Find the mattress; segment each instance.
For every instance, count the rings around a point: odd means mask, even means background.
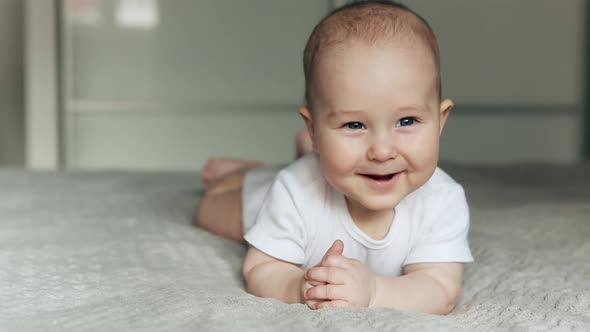
[[[255,297],[246,292],[240,269],[245,250],[242,245],[217,237],[192,226],[195,206],[203,190],[198,173],[98,171],[90,172],[32,172],[21,170],[0,170],[0,331],[103,331],[111,329],[118,331],[272,331],[276,330],[329,331],[385,330],[398,331],[503,331],[583,331],[590,330],[590,164],[563,166],[544,164],[528,164],[492,167],[448,164],[441,167],[464,186],[469,201],[472,222],[469,239],[476,262],[466,265],[463,291],[455,309],[447,317],[382,308],[350,308],[313,311],[301,304],[289,305],[276,300]]]

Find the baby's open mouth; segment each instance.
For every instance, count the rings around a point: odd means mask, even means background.
[[[393,178],[393,175],[394,177],[396,173],[392,173],[392,174],[381,175],[369,174],[361,174],[364,176],[376,181],[387,181]]]

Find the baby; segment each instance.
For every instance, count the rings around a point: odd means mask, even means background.
[[[364,1],[344,6],[325,17],[313,30],[304,51],[304,70],[306,86],[306,103],[298,109],[308,129],[298,136],[299,151],[305,155],[279,171],[263,167],[259,162],[224,158],[209,160],[203,170],[203,179],[208,188],[198,207],[196,224],[212,232],[250,245],[242,268],[248,291],[256,296],[276,298],[288,303],[304,303],[313,309],[332,307],[386,307],[445,315],[453,309],[462,287],[463,263],[473,261],[468,243],[469,213],[463,188],[437,166],[440,134],[453,106],[452,100],[442,99],[437,40],[426,21],[404,6],[391,2]]]

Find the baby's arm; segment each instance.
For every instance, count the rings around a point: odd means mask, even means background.
[[[404,274],[400,277],[390,277],[376,276],[376,288],[375,297],[372,306],[391,307],[404,310],[410,310],[433,314],[448,314],[454,307],[461,290],[462,283],[463,267],[463,263],[421,263],[419,264],[411,264],[404,266]]]
[[[287,303],[302,303],[302,287],[304,271],[294,264],[274,258],[251,246],[247,252],[243,266],[243,273],[247,286],[247,291],[252,294],[257,296],[275,298]]]
[[[306,278],[313,281],[327,283],[307,290],[304,295],[305,299],[319,301],[313,308],[318,309],[327,307],[352,306],[389,307],[402,310],[409,310],[435,314],[447,314],[452,310],[459,295],[462,283],[463,263],[425,263],[406,265],[404,269],[404,275],[400,277],[385,277],[370,272],[366,266],[357,260],[347,258],[341,255],[332,255],[328,258],[324,259],[320,265],[307,271]]]

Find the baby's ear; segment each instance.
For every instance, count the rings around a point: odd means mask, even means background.
[[[449,99],[444,99],[440,104],[440,110],[439,108],[440,114],[440,119],[439,128],[440,130],[439,135],[442,134],[443,129],[452,109],[453,109],[454,105],[453,101]]]
[[[313,133],[314,135],[313,128],[313,122],[310,110],[309,109],[306,105],[304,105],[299,107],[298,112],[303,119],[313,142]]]

